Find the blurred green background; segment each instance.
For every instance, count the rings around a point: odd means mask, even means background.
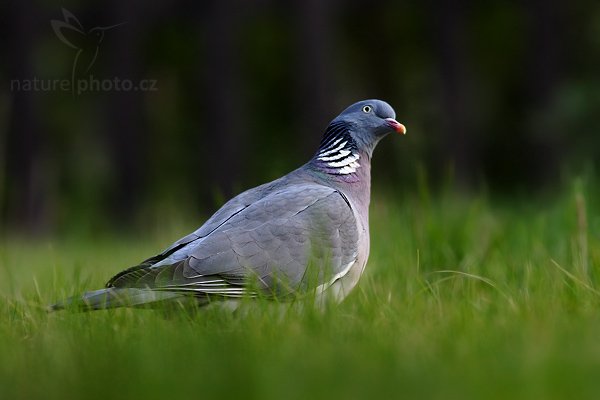
[[[0,3],[0,224],[3,233],[52,233],[73,230],[90,233],[157,224],[168,215],[192,213],[200,221],[233,193],[285,174],[311,157],[328,122],[350,103],[367,98],[381,98],[391,103],[410,135],[389,138],[379,147],[374,160],[374,187],[412,191],[423,178],[434,188],[446,183],[466,192],[484,188],[500,197],[553,191],[564,179],[593,166],[600,153],[600,3],[594,1],[550,2],[539,0],[482,2],[463,0],[413,2],[384,0],[204,1],[7,1]],[[111,86],[77,93],[59,88],[26,88],[26,81],[81,80],[112,81],[116,78],[133,83],[151,82],[154,90],[117,90]],[[66,20],[63,7],[77,19],[66,22],[82,31],[77,45],[71,47],[55,33],[51,20]],[[122,24],[105,31],[99,45],[92,28]],[[72,65],[80,48],[83,52],[75,72]]]

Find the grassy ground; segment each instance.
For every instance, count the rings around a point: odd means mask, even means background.
[[[101,286],[112,274],[167,245],[192,226],[149,232],[143,238],[82,240],[74,239],[28,243],[12,239],[0,247],[0,399],[227,398],[291,399],[348,398],[487,398],[508,399],[599,398],[600,390],[600,207],[597,196],[575,185],[552,199],[528,198],[509,204],[491,202],[484,197],[429,196],[425,190],[415,197],[374,194],[371,218],[371,258],[358,288],[340,305],[321,312],[289,310],[285,315],[261,302],[238,316],[212,310],[195,315],[166,316],[150,310],[116,310],[77,314],[65,312],[47,315],[43,308],[54,299]]]

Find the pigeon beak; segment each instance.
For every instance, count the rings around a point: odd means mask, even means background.
[[[394,119],[392,118],[386,118],[385,120],[387,123],[387,125],[398,133],[404,135],[406,134],[406,130],[405,126]]]

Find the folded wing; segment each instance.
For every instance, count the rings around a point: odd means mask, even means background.
[[[107,287],[130,287],[182,293],[208,297],[213,296],[229,297],[252,296],[259,292],[277,295],[286,295],[321,286],[327,286],[344,275],[356,260],[358,234],[353,210],[343,194],[331,188],[314,184],[299,184],[281,188],[249,204],[242,203],[230,208],[229,215],[221,215],[217,223],[214,216],[199,230],[178,242],[164,253],[151,259],[116,276],[108,282]],[[223,213],[222,209],[215,214]]]

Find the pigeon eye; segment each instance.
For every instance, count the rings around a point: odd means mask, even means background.
[[[372,107],[368,105],[367,105],[363,107],[362,110],[365,113],[370,113],[372,111]]]

